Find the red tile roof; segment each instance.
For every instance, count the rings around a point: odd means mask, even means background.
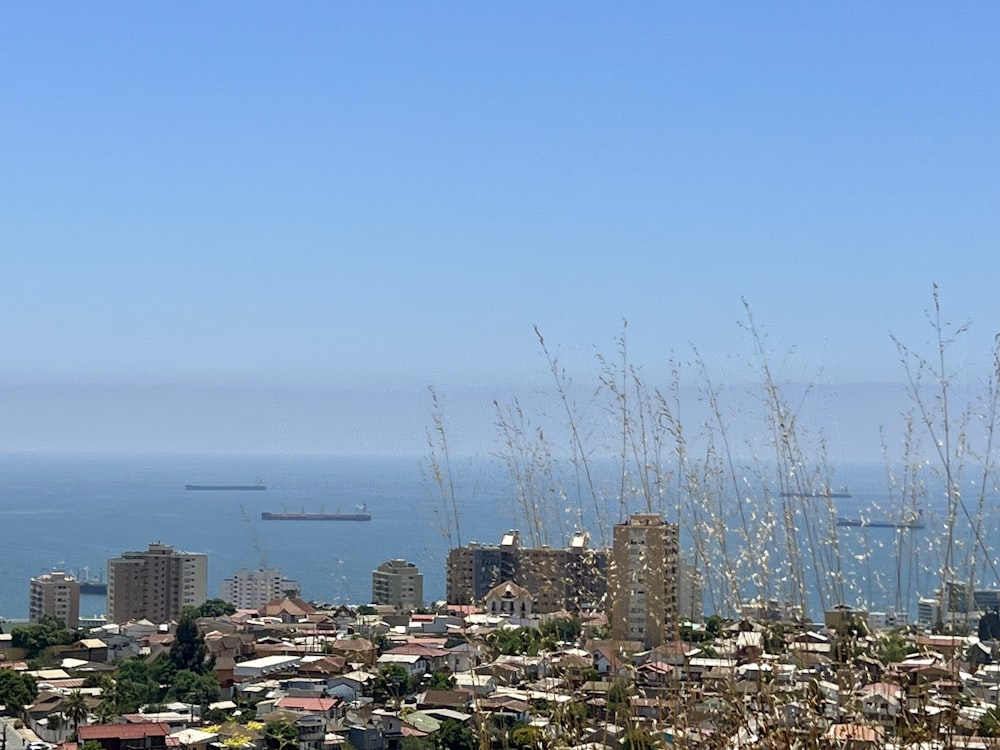
[[[94,740],[99,741],[103,739],[136,739],[153,736],[159,736],[166,737],[170,732],[169,726],[165,723],[159,722],[146,722],[148,723],[125,724],[102,724],[82,726],[78,728],[78,737],[80,741]]]
[[[342,702],[337,699],[329,698],[313,698],[285,696],[279,699],[275,705],[278,708],[286,710],[293,710],[311,712],[327,712]]]

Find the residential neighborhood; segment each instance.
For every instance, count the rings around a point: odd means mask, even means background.
[[[881,627],[880,619],[849,607],[833,608],[821,624],[782,617],[782,607],[747,607],[743,618],[679,620],[655,643],[615,638],[606,612],[596,609],[537,613],[529,590],[512,581],[496,584],[481,601],[413,609],[390,605],[325,608],[297,597],[276,597],[257,609],[240,609],[218,598],[185,609],[165,623],[142,618],[72,632],[51,615],[0,636],[0,693],[11,750],[155,750],[162,748],[273,750],[467,750],[478,748],[602,748],[640,750],[671,746],[689,748],[946,748],[1000,748],[1000,646],[990,617],[982,617],[979,635]]]

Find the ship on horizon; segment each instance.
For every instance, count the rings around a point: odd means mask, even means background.
[[[919,530],[926,528],[922,509],[918,509],[916,515],[912,515],[900,520],[895,520],[883,518],[859,518],[837,517],[836,526],[843,527],[886,528]]]
[[[190,491],[262,491],[267,489],[267,486],[259,479],[252,484],[246,485],[208,484],[185,484],[185,490]]]
[[[261,519],[265,521],[283,520],[294,521],[345,521],[366,522],[371,521],[372,517],[365,505],[360,505],[356,513],[300,512],[269,512],[265,511],[261,513]]]
[[[836,491],[832,491],[830,487],[820,488],[821,489],[798,491],[790,491],[780,492],[779,496],[785,498],[823,498],[844,499],[853,497],[845,486]]]

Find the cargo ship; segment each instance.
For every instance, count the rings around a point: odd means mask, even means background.
[[[92,575],[89,567],[83,566],[77,570],[75,576],[80,585],[80,593],[86,595],[105,595],[107,592],[107,584],[104,578],[103,571],[97,576]]]
[[[917,515],[903,520],[896,521],[888,519],[878,519],[856,518],[838,517],[835,524],[839,527],[891,528],[900,529],[911,529],[915,530],[924,529],[926,525],[923,518],[923,514],[922,510],[918,510]]]
[[[366,522],[371,521],[372,517],[365,506],[361,506],[358,512],[352,513],[299,512],[261,512],[261,519],[265,521],[285,520],[290,521],[347,521]]]
[[[185,484],[185,490],[190,491],[262,491],[267,489],[266,485],[259,479],[254,484],[248,485],[221,485]]]
[[[836,491],[832,491],[828,488],[823,489],[811,490],[797,492],[791,491],[779,493],[780,497],[787,498],[820,498],[843,499],[853,497],[846,488],[841,488]]]

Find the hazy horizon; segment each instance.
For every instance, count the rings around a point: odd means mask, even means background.
[[[205,450],[420,454],[430,420],[429,385],[445,399],[456,450],[488,453],[495,433],[492,401],[519,397],[552,412],[551,379],[533,325],[586,400],[597,382],[597,353],[612,357],[627,319],[629,365],[640,366],[648,383],[669,382],[669,358],[702,360],[717,388],[758,382],[756,344],[746,331],[749,307],[777,383],[814,384],[822,394],[805,424],[829,434],[833,459],[877,455],[880,425],[891,429],[904,405],[892,383],[905,382],[891,336],[933,357],[932,288],[939,285],[945,336],[972,322],[948,349],[949,372],[963,388],[985,382],[993,370],[994,336],[999,329],[1000,101],[1000,6],[843,3],[831,6],[671,5],[310,5],[281,8],[263,3],[47,5],[7,3],[0,31],[1,95],[10,115],[0,122],[0,239],[5,261],[0,283],[0,450]]]

